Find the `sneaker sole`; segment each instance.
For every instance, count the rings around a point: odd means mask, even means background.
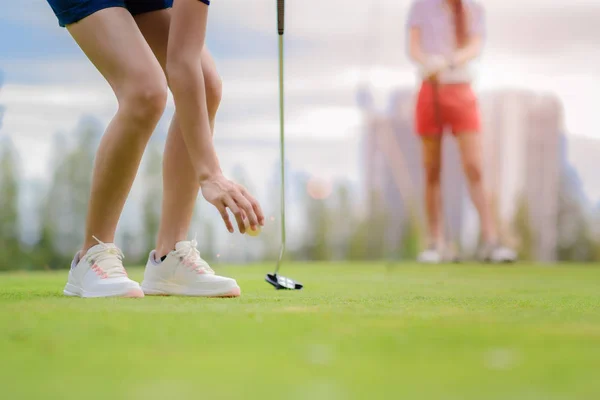
[[[223,293],[221,292],[189,292],[184,290],[180,291],[175,288],[166,289],[166,288],[161,289],[156,287],[152,288],[147,287],[142,284],[142,288],[144,295],[149,296],[176,296],[195,297],[218,298],[235,298],[241,296],[241,290],[238,286]]]
[[[72,297],[93,298],[114,297],[127,298],[144,298],[144,293],[141,288],[137,289],[130,289],[125,292],[121,292],[91,293],[83,290],[77,286],[67,283],[62,293],[66,296]]]

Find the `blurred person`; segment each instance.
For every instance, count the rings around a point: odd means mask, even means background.
[[[425,178],[425,201],[429,241],[428,248],[419,255],[419,262],[436,263],[455,259],[455,255],[451,255],[444,236],[441,185],[441,171],[442,137],[445,129],[449,129],[458,141],[463,168],[468,184],[471,199],[479,214],[482,243],[477,255],[482,261],[495,262],[516,262],[516,252],[499,244],[497,229],[485,191],[482,176],[483,155],[479,107],[477,98],[471,86],[474,76],[470,65],[482,52],[485,29],[484,12],[482,6],[471,0],[415,0],[411,6],[407,23],[409,34],[409,56],[419,66],[419,76],[422,81],[417,101],[415,116],[416,131],[421,139]]]
[[[264,224],[264,217],[258,202],[241,186],[227,179],[222,173],[212,140],[216,113],[221,99],[221,81],[210,53],[204,44],[209,0],[176,0],[173,6],[173,0],[48,0],[58,19],[59,25],[66,28],[82,50],[110,85],[118,101],[118,111],[108,126],[99,146],[95,160],[83,247],[74,257],[64,293],[71,296],[92,297],[142,297],[146,294],[228,297],[240,295],[240,288],[234,279],[218,276],[200,256],[196,241],[186,240],[197,196],[200,190],[205,198],[218,209],[229,232],[235,232],[227,210],[234,214],[241,233]],[[114,243],[116,227],[149,139],[165,109],[167,98],[167,80],[175,97],[176,112],[170,125],[163,162],[163,197],[161,221],[155,249],[150,253],[142,285],[129,279],[122,262],[124,255]]]

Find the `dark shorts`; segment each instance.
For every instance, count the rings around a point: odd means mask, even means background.
[[[137,15],[149,12],[156,11],[172,7],[174,0],[47,0],[58,19],[59,25],[63,27],[67,25],[75,23],[92,14],[103,9],[115,7],[121,7],[125,8],[133,15]]]

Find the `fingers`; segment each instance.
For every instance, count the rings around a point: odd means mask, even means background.
[[[239,191],[231,194],[236,203],[241,209],[243,214],[248,218],[249,223],[252,230],[256,230],[258,223],[258,219],[253,209],[251,202]]]
[[[227,195],[228,196],[225,196],[223,200],[225,205],[229,208],[234,215],[238,224],[239,232],[243,234],[245,233],[245,226],[242,215],[242,212],[234,200],[231,196]],[[232,232],[234,231],[229,231]]]
[[[218,203],[214,205],[218,210],[226,226],[227,230],[231,233],[235,232],[234,231],[233,225],[231,221],[226,207],[224,203]]]
[[[262,210],[258,201],[242,186],[240,186],[240,190],[243,196],[251,203],[252,207],[253,210],[257,218],[258,222],[261,226],[264,226],[264,221],[265,219],[264,214]]]
[[[233,222],[230,218],[229,211],[234,215],[237,222],[240,233],[245,234],[248,228],[255,232],[259,230],[259,226],[264,226],[265,216],[257,200],[242,186],[230,181],[226,181],[219,184],[210,185],[206,185],[202,188],[204,197],[217,208],[230,234],[234,232]]]

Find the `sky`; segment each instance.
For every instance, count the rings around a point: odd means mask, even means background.
[[[357,87],[369,84],[380,107],[385,106],[391,91],[396,88],[417,85],[414,69],[406,57],[405,21],[410,0],[330,0],[317,2],[288,0],[286,6],[285,60],[286,84],[286,134],[291,143],[309,141],[358,145],[362,114],[356,105]],[[0,16],[0,69],[4,74],[5,85],[0,91],[0,104],[6,108],[1,134],[10,135],[21,156],[24,174],[30,178],[46,179],[53,133],[71,133],[83,115],[92,115],[106,125],[116,109],[116,103],[108,86],[71,39],[66,30],[59,27],[48,3],[38,0],[22,0],[3,4]],[[480,90],[510,87],[527,88],[556,94],[563,101],[567,133],[600,139],[600,122],[596,111],[600,101],[600,3],[596,0],[484,0],[487,26],[486,48],[479,65],[476,86]],[[224,98],[218,115],[216,134],[220,143],[234,143],[238,140],[275,143],[278,137],[276,0],[216,0],[210,5],[208,43],[224,82]],[[328,168],[323,168],[322,156],[307,150],[297,154],[296,162],[315,172],[325,170],[330,177],[357,174],[357,156],[352,154]],[[165,127],[173,111],[171,98],[161,125]],[[262,171],[272,160],[255,161]],[[226,144],[219,147],[226,153]]]

